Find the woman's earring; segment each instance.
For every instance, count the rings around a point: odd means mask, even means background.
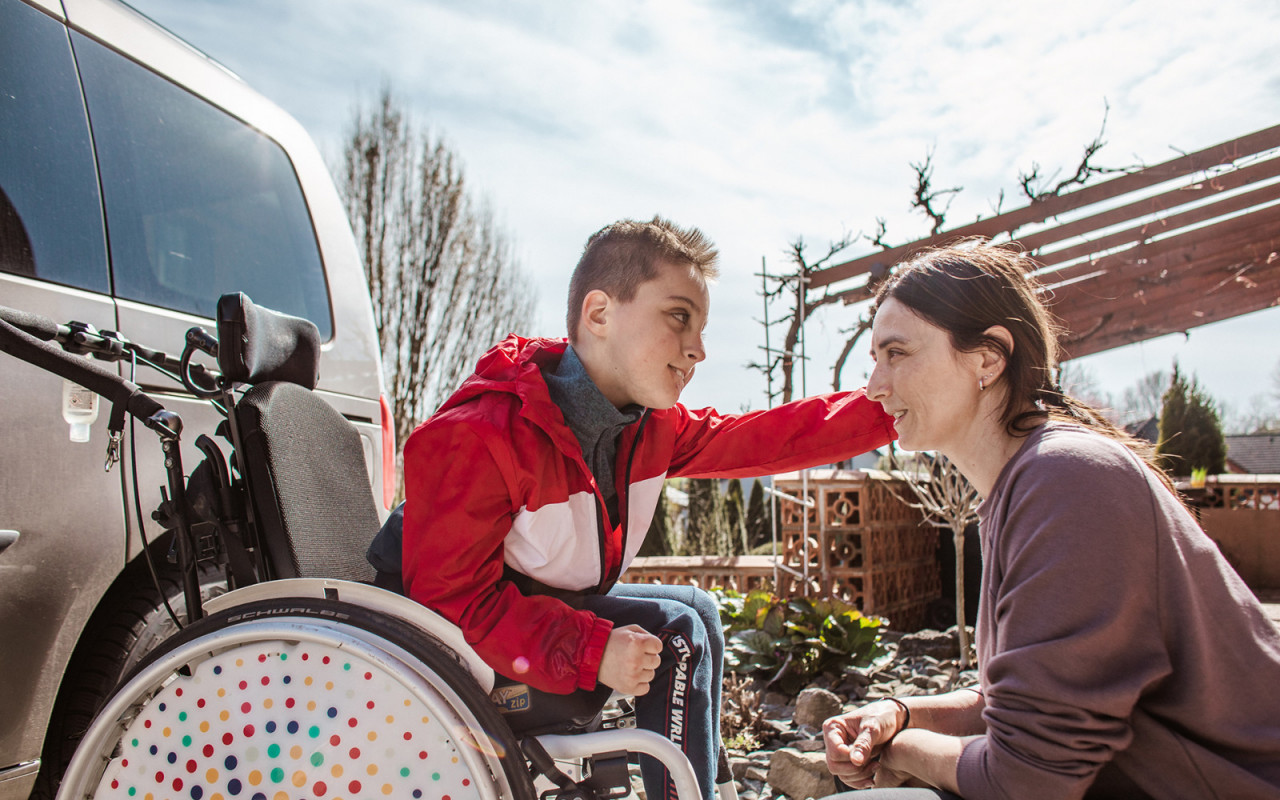
[[[985,390],[985,378],[980,378],[978,384],[980,393]]]

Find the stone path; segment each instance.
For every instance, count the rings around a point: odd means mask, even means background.
[[[824,719],[855,695],[864,701],[886,696],[905,696],[918,693],[934,693],[976,682],[976,672],[959,672],[954,660],[944,657],[957,650],[953,629],[947,632],[924,631],[902,637],[905,641],[893,643],[896,658],[882,669],[866,674],[850,674],[847,685],[832,688],[841,693],[811,689],[803,694],[822,696],[804,698],[787,707],[770,707],[768,701],[786,702],[787,698],[765,696],[765,708],[780,736],[761,751],[748,754],[732,754],[730,759],[742,800],[774,800],[788,787],[799,796],[812,793],[827,794],[834,787],[825,766],[816,720]],[[1270,619],[1280,626],[1280,589],[1257,591],[1257,596]],[[637,766],[632,765],[632,792],[624,800],[646,800]],[[805,709],[806,701],[825,700],[835,705],[831,708]],[[902,635],[890,634],[895,640]]]

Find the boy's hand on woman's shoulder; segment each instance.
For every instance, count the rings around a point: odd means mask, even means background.
[[[635,624],[612,628],[598,670],[597,681],[623,694],[639,696],[647,693],[659,665],[662,648],[662,641]]]

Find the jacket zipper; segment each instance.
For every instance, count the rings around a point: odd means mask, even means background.
[[[629,495],[632,468],[637,449],[651,410],[646,408],[642,413],[637,431],[629,452],[625,472],[623,489],[619,494],[619,513],[622,535],[619,556],[615,569],[609,569],[609,574],[605,577],[605,536],[603,523],[599,528],[601,534],[600,543],[602,580],[596,591],[601,594],[607,593],[617,581],[620,576],[627,548],[629,527]],[[602,509],[603,503],[598,499],[598,503]]]

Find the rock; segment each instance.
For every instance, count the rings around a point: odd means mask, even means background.
[[[849,699],[857,699],[863,696],[865,688],[871,684],[872,680],[870,676],[859,671],[852,671],[845,674],[842,679],[833,689],[835,693]]]
[[[929,656],[939,659],[950,659],[959,655],[958,637],[954,633],[931,630],[923,630],[918,632],[905,635],[899,642],[898,659],[902,660],[924,656]]]
[[[843,704],[839,697],[829,690],[820,688],[812,688],[802,691],[797,699],[793,719],[796,726],[808,726],[819,729],[826,719],[841,713]]]
[[[749,759],[730,756],[728,760],[732,776],[737,780],[742,780],[747,776],[748,772],[751,767],[751,763]]]
[[[768,784],[774,790],[783,793],[793,800],[804,800],[808,798],[822,798],[835,792],[837,784],[827,767],[824,754],[818,753],[803,753],[791,748],[784,748],[775,752],[771,759],[768,774]]]
[[[822,740],[814,739],[802,740],[796,742],[791,746],[802,752],[825,752],[825,744]]]
[[[767,782],[768,778],[768,772],[766,768],[753,765],[746,770],[745,779],[761,783]]]

